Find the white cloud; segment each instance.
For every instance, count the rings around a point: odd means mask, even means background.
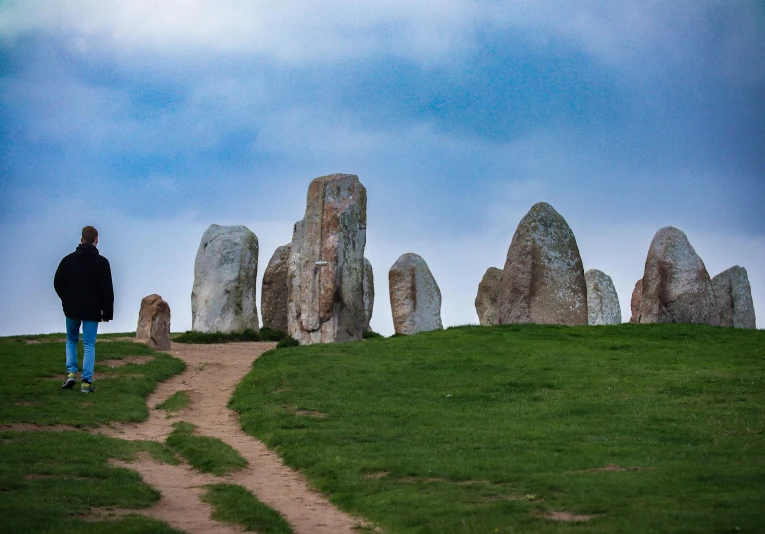
[[[674,64],[674,68],[692,69],[725,78],[732,73],[761,82],[765,73],[756,61],[765,51],[764,36],[765,16],[756,0],[726,3],[713,0],[620,0],[598,0],[585,3],[569,0],[510,0],[498,3],[479,0],[444,0],[439,3],[407,0],[329,0],[317,3],[288,0],[221,0],[214,2],[199,0],[31,0],[5,2],[0,8],[0,35],[10,39],[24,32],[41,29],[70,35],[70,45],[81,52],[113,45],[125,53],[159,52],[174,55],[191,52],[253,54],[288,62],[331,62],[384,55],[406,58],[423,63],[447,63],[464,58],[478,45],[482,32],[522,32],[544,46],[552,39],[563,40],[611,65],[627,65],[650,71],[657,65]]]
[[[0,35],[13,36],[31,29],[61,30],[73,33],[73,45],[85,50],[105,39],[125,50],[159,49],[172,54],[189,48],[227,53],[254,53],[289,61],[306,59],[333,60],[371,55],[384,51],[407,57],[441,57],[463,47],[473,24],[476,8],[473,3],[460,0],[446,0],[438,4],[389,0],[311,2],[226,0],[215,2],[184,0],[158,2],[151,0],[54,0],[31,2],[9,2],[1,10]]]

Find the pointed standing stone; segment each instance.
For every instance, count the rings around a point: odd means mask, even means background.
[[[587,286],[588,322],[589,325],[612,325],[621,323],[621,311],[618,297],[611,277],[599,270],[595,269],[591,269],[585,272],[585,278]]]
[[[366,190],[355,175],[334,174],[313,179],[309,187],[305,217],[295,224],[288,268],[288,329],[291,336],[303,344],[338,342],[361,339],[365,323],[365,316],[363,296],[364,252],[366,241]]]
[[[373,269],[370,261],[366,258],[364,258],[363,294],[365,317],[365,330],[371,330],[370,323],[372,317],[375,297],[374,282]]]
[[[738,266],[734,266],[719,274],[711,280],[717,301],[720,322],[719,326],[756,329],[756,318],[748,275],[745,268]]]
[[[259,328],[256,302],[256,284],[258,261],[258,240],[255,234],[244,226],[223,226],[212,224],[203,234],[195,261],[194,274],[194,284],[192,292],[192,329],[201,332],[222,332],[227,333]]]
[[[499,324],[499,301],[501,286],[502,270],[494,267],[488,268],[479,284],[476,298],[474,302],[480,325],[493,326]]]
[[[587,291],[582,262],[574,234],[563,217],[549,204],[542,202],[534,205],[519,224],[508,251],[501,282],[499,320],[501,324],[522,323],[584,325],[588,324]]]
[[[263,322],[263,327],[284,333],[288,333],[287,316],[287,304],[288,300],[287,289],[287,275],[288,265],[291,248],[291,243],[283,246],[278,247],[272,256],[264,273],[263,277],[261,295],[261,311]]]
[[[656,233],[650,246],[645,265],[640,311],[640,323],[657,323],[674,322],[719,324],[719,318],[711,280],[702,260],[696,253],[683,232],[673,227],[663,227]]]
[[[152,294],[142,299],[140,308],[135,340],[146,343],[151,349],[162,351],[168,351],[171,349],[170,326],[171,313],[168,303],[162,299],[162,297],[156,294]]]
[[[411,253],[401,255],[389,271],[389,292],[395,332],[399,334],[407,335],[426,331],[443,329],[440,313],[441,307],[441,295],[440,290],[425,261],[421,256]]]
[[[631,314],[630,323],[640,323],[640,311],[642,296],[643,281],[641,277],[636,283],[632,293],[631,302]]]

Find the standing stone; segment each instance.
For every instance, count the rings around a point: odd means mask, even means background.
[[[582,262],[574,234],[565,220],[552,206],[544,202],[535,204],[519,224],[508,251],[501,282],[499,320],[501,324],[522,323],[584,325],[588,324],[587,291]]]
[[[631,302],[631,314],[630,323],[640,323],[640,309],[642,296],[643,282],[641,277],[636,283],[632,293]]]
[[[139,316],[136,333],[136,341],[144,342],[153,350],[167,351],[171,349],[170,328],[171,311],[168,303],[162,299],[162,297],[156,294],[152,294],[142,299],[140,307]]]
[[[587,287],[588,325],[612,325],[621,323],[621,311],[618,296],[611,277],[599,270],[595,269],[591,269],[585,272],[585,278]]]
[[[425,261],[421,256],[411,253],[401,255],[389,271],[389,290],[395,333],[407,335],[426,331],[443,329],[440,313],[441,309],[441,295],[440,290]]]
[[[222,332],[227,333],[259,328],[256,301],[256,284],[258,260],[258,240],[255,234],[244,226],[221,226],[213,224],[203,234],[195,262],[192,296],[192,329],[201,332]]]
[[[499,324],[499,301],[501,285],[502,270],[494,267],[488,268],[479,284],[475,304],[476,311],[481,325],[492,326]]]
[[[651,243],[646,260],[640,309],[639,323],[657,323],[674,322],[719,324],[719,318],[716,306],[716,301],[710,277],[702,260],[696,253],[683,232],[673,227],[664,227],[657,232]]]
[[[719,326],[756,329],[756,320],[748,274],[745,268],[738,266],[734,266],[719,274],[712,279],[713,288],[717,301],[720,322]]]
[[[287,289],[287,275],[291,244],[287,244],[276,249],[269,262],[263,276],[261,296],[261,311],[263,322],[263,327],[284,333],[288,333],[287,316],[287,304],[288,300]]]
[[[371,330],[370,323],[373,311],[375,294],[374,287],[373,269],[370,261],[364,257],[363,297],[365,317],[365,330]]]
[[[363,257],[366,240],[366,190],[355,175],[335,174],[314,179],[309,186],[305,216],[295,224],[288,266],[288,333],[302,344],[337,342],[361,339],[365,323],[363,291],[364,263]]]

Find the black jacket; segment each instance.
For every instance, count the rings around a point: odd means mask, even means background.
[[[54,278],[54,288],[61,299],[64,313],[68,317],[74,319],[97,321],[107,321],[113,319],[113,309],[114,295],[109,261],[104,257],[100,255],[98,249],[92,244],[83,243],[78,246],[75,252],[64,257],[60,263]]]

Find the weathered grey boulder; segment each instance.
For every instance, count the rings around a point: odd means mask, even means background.
[[[499,324],[499,303],[501,284],[502,270],[494,267],[488,268],[479,284],[475,304],[476,311],[481,325],[491,326]]]
[[[365,324],[365,314],[363,293],[364,262],[363,257],[366,240],[366,190],[355,175],[335,174],[314,179],[309,187],[305,217],[295,224],[288,268],[288,330],[290,335],[302,344],[337,342],[361,339]]]
[[[611,277],[599,270],[595,269],[591,269],[585,272],[585,278],[587,289],[588,325],[612,325],[621,323],[621,312],[620,305],[617,293]]]
[[[259,328],[256,302],[256,284],[258,261],[258,240],[255,234],[244,226],[223,226],[212,224],[203,234],[195,261],[192,297],[192,329],[201,332],[235,332]]]
[[[276,249],[269,262],[264,272],[261,293],[261,311],[263,327],[284,333],[288,333],[287,316],[288,291],[287,286],[287,275],[291,244],[287,244]]]
[[[588,324],[587,291],[582,262],[574,234],[565,220],[552,206],[544,202],[535,204],[519,224],[511,242],[502,275],[499,311],[500,324],[521,323],[584,325]]]
[[[161,295],[153,294],[143,298],[141,302],[135,340],[146,343],[153,350],[167,351],[171,349],[170,329],[171,313],[168,303],[162,299]]]
[[[636,282],[631,298],[631,314],[630,323],[639,323],[640,314],[640,310],[642,295],[643,282],[642,278]]]
[[[363,297],[365,316],[365,330],[371,330],[370,323],[372,317],[373,311],[375,294],[374,285],[373,269],[370,261],[364,257]]]
[[[734,266],[715,276],[712,280],[713,288],[717,302],[720,326],[756,329],[756,320],[748,274],[745,268],[738,266]]]
[[[407,335],[426,331],[443,329],[440,313],[441,309],[441,295],[440,290],[425,261],[420,255],[408,253],[399,257],[389,271],[389,293],[395,333]]]
[[[719,319],[715,297],[710,277],[702,260],[696,253],[683,232],[673,227],[663,227],[655,234],[649,249],[646,261],[643,279],[639,323],[653,323],[676,322],[719,324]]]

